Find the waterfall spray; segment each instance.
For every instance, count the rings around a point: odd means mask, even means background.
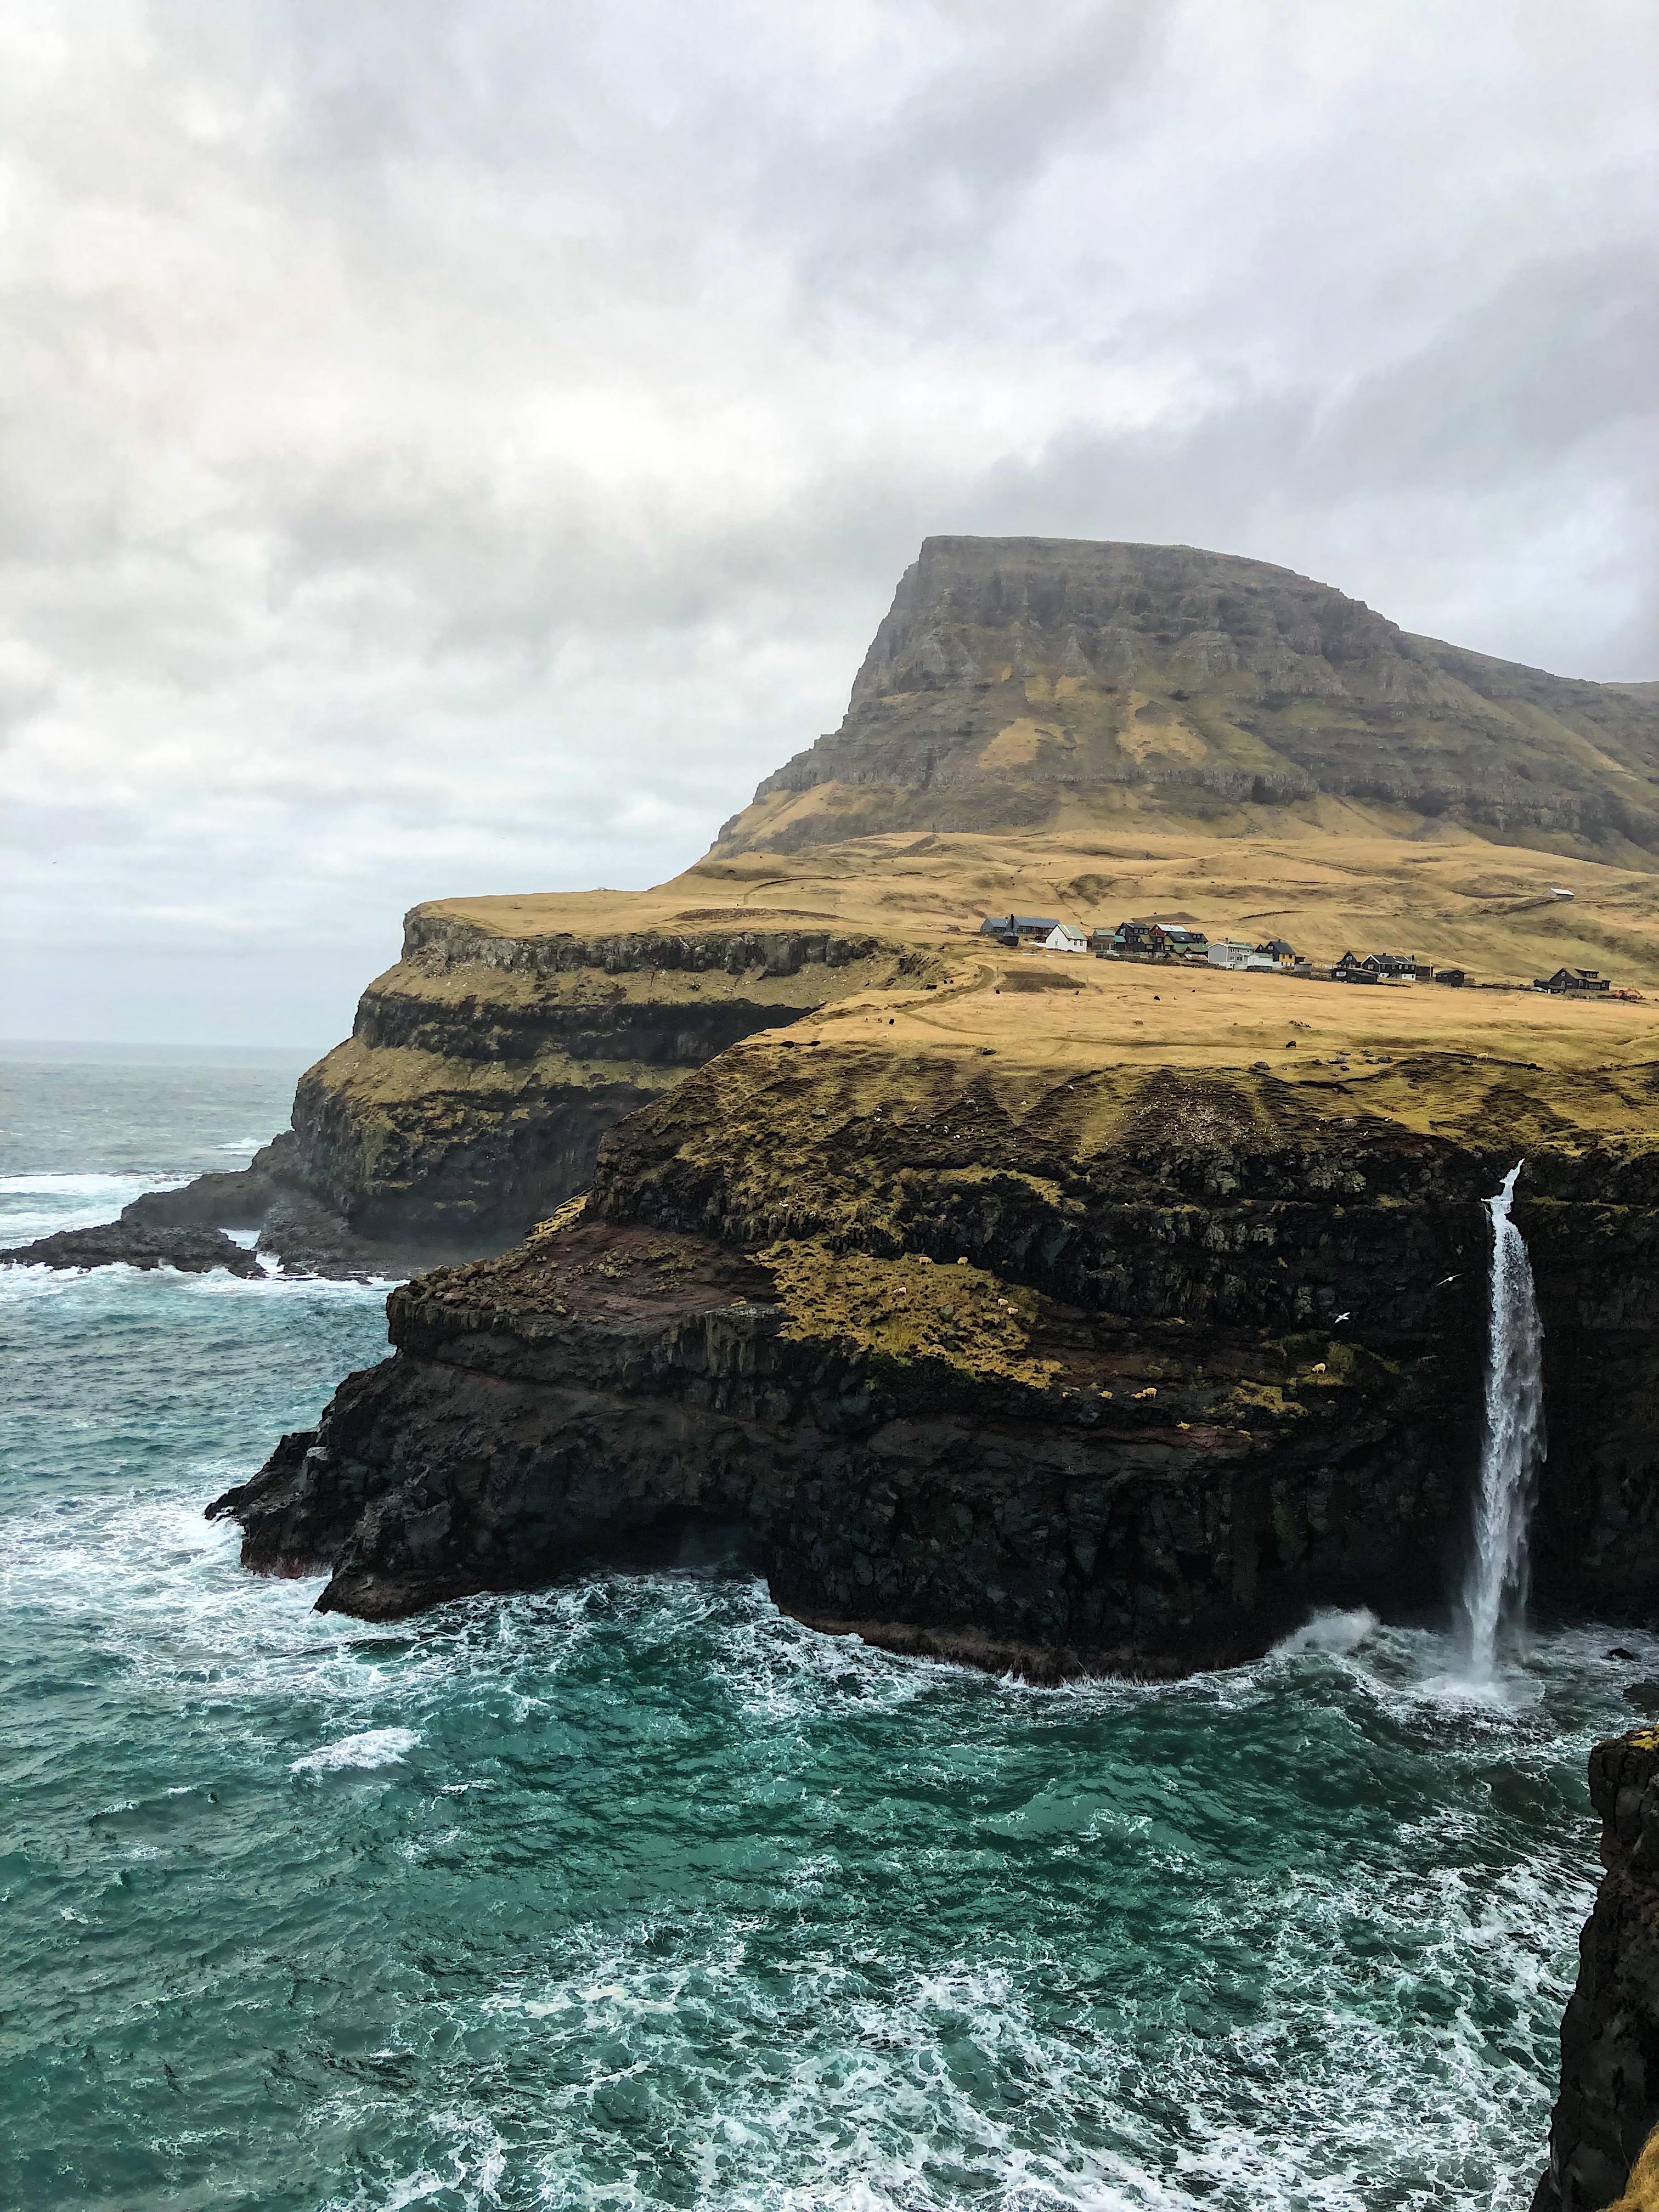
[[[1541,1358],[1542,1333],[1526,1244],[1510,1217],[1521,1162],[1505,1176],[1501,1190],[1486,1200],[1494,1233],[1489,1276],[1489,1339],[1485,1383],[1485,1424],[1479,1488],[1475,1502],[1474,1551],[1464,1583],[1463,1607],[1468,1623],[1469,1671],[1474,1680],[1490,1681],[1495,1673],[1498,1635],[1522,1613],[1528,1591],[1527,1534],[1539,1468],[1545,1455]]]

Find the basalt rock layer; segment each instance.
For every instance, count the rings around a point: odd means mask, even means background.
[[[246,1564],[271,1571],[332,1569],[322,1605],[368,1616],[393,1615],[471,1589],[523,1587],[588,1565],[732,1552],[762,1568],[779,1601],[808,1620],[1048,1678],[1090,1670],[1171,1671],[1250,1656],[1317,1603],[1427,1607],[1440,1601],[1463,1541],[1478,1434],[1487,1224],[1480,1201],[1510,1158],[1379,1120],[1337,1130],[1292,1086],[1268,1078],[1113,1071],[1056,1082],[944,1056],[897,1071],[881,1052],[775,1041],[742,1046],[611,1133],[591,1196],[504,1257],[422,1278],[389,1301],[394,1358],[344,1383],[315,1434],[286,1440],[263,1474],[218,1503],[243,1522]],[[1642,1290],[1659,1257],[1659,1161],[1636,1147],[1534,1161],[1518,1220],[1536,1239],[1540,1296],[1558,1382],[1589,1408],[1616,1386],[1638,1396],[1615,1429],[1570,1414],[1557,1431],[1542,1512],[1549,1541],[1539,1577],[1546,1599],[1616,1610],[1659,1595],[1655,1345]]]
[[[112,1224],[50,1234],[25,1245],[0,1250],[0,1262],[69,1270],[125,1265],[146,1271],[166,1267],[189,1273],[205,1273],[222,1268],[235,1275],[258,1279],[264,1273],[256,1256],[218,1230],[199,1227],[144,1227],[123,1219]]]
[[[1368,800],[1472,825],[1500,842],[1537,841],[1607,859],[1625,848],[1659,856],[1659,705],[1650,688],[1577,682],[1415,635],[1334,588],[1260,561],[1178,546],[1044,539],[930,538],[904,575],[857,678],[843,725],[762,782],[751,806],[721,830],[720,849],[787,852],[874,831],[1025,830],[1084,808],[1098,820],[1129,811],[1244,827],[1249,808],[1291,808],[1318,822],[1320,797]]]
[[[1589,1794],[1602,1823],[1600,1853],[1606,1873],[1580,1942],[1581,1971],[1562,2024],[1560,2094],[1552,2118],[1548,2166],[1534,2200],[1534,2212],[1601,2212],[1618,2197],[1620,2212],[1659,2205],[1659,2147],[1643,2155],[1644,2144],[1659,2123],[1659,1730],[1650,1726],[1596,1746],[1589,1757]]]
[[[406,918],[404,959],[363,992],[350,1037],[300,1079],[290,1128],[240,1175],[206,1176],[179,1191],[146,1194],[123,1218],[153,1224],[261,1225],[261,1247],[298,1271],[337,1274],[393,1273],[502,1249],[590,1180],[605,1131],[744,1037],[779,1026],[867,986],[942,973],[935,957],[862,932],[747,925],[742,914],[714,916],[718,926],[581,936],[565,931],[524,933],[419,908]]]

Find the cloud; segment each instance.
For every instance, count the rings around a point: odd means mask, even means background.
[[[978,0],[853,0],[839,9],[418,0],[395,10],[295,9],[286,0],[50,0],[0,21],[0,204],[9,237],[0,396],[0,790],[12,892],[13,1032],[264,1036],[258,993],[237,1012],[226,962],[258,967],[264,997],[326,1042],[415,899],[453,891],[647,882],[686,863],[768,770],[837,720],[868,637],[922,534],[961,530],[1179,539],[1260,556],[1324,577],[1416,629],[1582,675],[1655,673],[1650,78],[1659,38],[1647,9],[1600,0],[1565,15],[1519,0],[1462,14],[1428,3],[1063,0],[1023,13]]]

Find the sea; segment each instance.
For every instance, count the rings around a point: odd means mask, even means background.
[[[1161,1687],[1109,1681],[1045,1691],[818,1636],[778,1614],[761,1582],[733,1575],[605,1574],[529,1595],[472,1597],[389,1629],[314,1613],[320,1580],[254,1579],[204,1506],[321,1410],[340,1377],[386,1356],[385,1285],[0,1267],[4,1361],[3,1884],[0,2202],[19,2212],[467,2212],[501,2206],[720,2212],[1264,2212],[1264,2208],[1526,2207],[1543,2159],[1563,2008],[1597,1867],[1585,1753],[1633,1718],[1626,1686],[1659,1673],[1656,1639],[1593,1626],[1540,1632],[1489,1692],[1463,1686],[1449,1629],[1351,1613],[1318,1618],[1258,1663]],[[4,1054],[0,1243],[111,1218],[138,1191],[243,1160],[285,1122],[301,1054],[9,1047]]]

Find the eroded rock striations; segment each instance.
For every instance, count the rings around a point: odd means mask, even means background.
[[[750,808],[724,825],[719,849],[787,852],[877,830],[968,831],[1032,828],[1078,808],[1222,822],[1249,805],[1290,807],[1318,822],[1320,796],[1380,801],[1518,843],[1540,836],[1598,855],[1623,845],[1659,853],[1659,704],[1650,688],[1572,681],[1413,635],[1339,590],[1264,562],[1180,546],[1049,539],[933,537],[903,577],[858,676],[843,725],[763,781]]]
[[[1534,2212],[1601,2212],[1633,2181],[1632,2166],[1641,2166],[1640,2182],[1620,2203],[1649,2208],[1659,2201],[1659,2152],[1642,2159],[1643,2145],[1659,2121],[1659,1730],[1650,1726],[1595,1747],[1589,1765],[1591,1801],[1602,1822],[1601,1856],[1606,1873],[1582,1936],[1580,1975],[1563,2021],[1560,2094],[1552,2118],[1548,2166],[1534,2200]]]
[[[699,925],[584,938],[568,932],[524,933],[419,907],[406,918],[404,958],[362,994],[351,1036],[300,1079],[291,1127],[240,1174],[206,1175],[177,1191],[145,1194],[122,1215],[132,1225],[260,1227],[259,1247],[294,1271],[345,1276],[398,1273],[501,1249],[591,1179],[604,1133],[732,1044],[871,985],[942,973],[935,956],[869,934],[816,927],[757,928],[741,911],[709,914]]]
[[[246,1564],[269,1571],[333,1571],[321,1605],[374,1618],[471,1589],[530,1585],[586,1565],[731,1550],[762,1568],[780,1602],[809,1621],[1047,1678],[1094,1670],[1169,1672],[1252,1656],[1316,1603],[1435,1606],[1464,1536],[1480,1399],[1486,1193],[1498,1169],[1482,1152],[1378,1121],[1337,1134],[1284,1083],[1124,1068],[1054,1084],[947,1056],[908,1066],[902,1091],[878,1052],[759,1040],[729,1054],[606,1139],[591,1198],[510,1255],[413,1281],[388,1301],[395,1358],[342,1385],[317,1434],[287,1439],[262,1474],[216,1504],[243,1522]],[[1591,1404],[1617,1379],[1652,1402],[1659,1370],[1640,1292],[1659,1242],[1656,1161],[1641,1149],[1620,1160],[1537,1162],[1525,1211],[1555,1369]],[[1570,1413],[1555,1437],[1541,1524],[1572,1540],[1544,1547],[1542,1594],[1633,1607],[1659,1592],[1655,1428],[1576,1426]]]

